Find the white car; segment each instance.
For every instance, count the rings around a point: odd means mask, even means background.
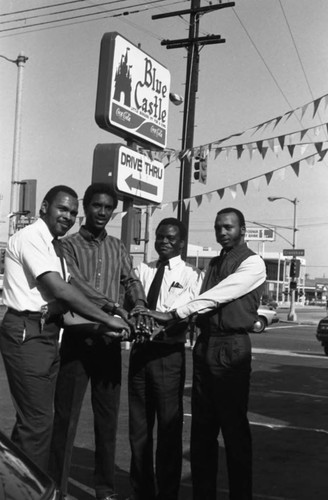
[[[268,325],[272,324],[273,323],[279,322],[279,318],[277,313],[274,309],[269,306],[265,306],[263,305],[259,307],[258,312],[258,318],[254,324],[254,326],[252,332],[255,333],[262,333]]]

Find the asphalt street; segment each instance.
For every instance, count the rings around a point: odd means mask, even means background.
[[[254,500],[326,500],[328,456],[328,379],[327,375],[328,357],[324,356],[322,347],[315,337],[315,326],[320,318],[327,314],[323,308],[304,308],[297,312],[297,324],[287,321],[288,310],[279,310],[280,323],[268,328],[263,334],[251,334],[253,349],[253,369],[249,411],[254,447]],[[93,466],[93,427],[90,394],[88,390],[83,407],[76,439],[70,481],[70,491],[73,499],[88,500],[93,498],[92,480]],[[120,500],[126,498],[130,492],[128,471],[130,456],[128,437],[127,374],[129,352],[122,345],[123,367],[123,381],[117,445],[117,489]],[[191,414],[190,407],[192,364],[192,351],[187,347],[187,373],[184,397],[184,458],[180,500],[191,499],[192,495],[190,479],[189,440]],[[14,414],[2,361],[0,359],[0,383],[1,397],[0,428],[10,435]],[[228,500],[228,490],[224,451],[224,444],[220,436],[220,460],[218,476],[218,500]]]

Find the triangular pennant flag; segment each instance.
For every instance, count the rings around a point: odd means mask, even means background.
[[[266,173],[265,176],[267,184],[268,186],[271,180],[273,175],[273,171]]]
[[[272,152],[273,150],[274,152],[274,143],[275,139],[273,138],[269,139],[268,138],[268,142],[267,140],[269,146]]]
[[[224,190],[225,192],[224,188],[222,189],[218,189],[217,192],[220,198],[221,199],[222,199],[224,195]]]
[[[305,159],[308,165],[313,166],[314,166],[314,165],[316,162],[315,155],[312,155],[310,156]]]
[[[308,147],[308,144],[305,144],[301,146],[300,149],[301,154],[303,155],[306,151]]]
[[[163,204],[159,207],[161,211],[162,210],[165,209],[168,205],[168,203],[165,203]]]
[[[246,143],[246,146],[249,152],[250,159],[252,159],[253,153],[253,149],[254,147],[252,143],[248,143],[247,145]]]
[[[262,149],[263,141],[257,141],[256,144],[259,152],[262,153]]]
[[[201,195],[197,195],[196,197],[195,195],[196,204],[197,202],[197,207],[199,207],[202,202],[202,200],[203,196]]]
[[[222,151],[222,148],[219,147],[215,149],[215,160]]]
[[[312,118],[314,118],[316,114],[318,107],[321,101],[321,98],[319,98],[313,101],[314,110],[313,108],[313,114]]]
[[[275,118],[275,124],[273,128],[273,129],[276,128],[277,124],[278,125],[282,118],[282,116],[278,116],[280,117]]]
[[[309,129],[305,129],[301,131],[300,134],[300,140],[303,140],[304,136],[307,134],[308,130]]]
[[[157,207],[155,206],[151,206],[151,215],[153,215]]]
[[[79,225],[80,226],[83,224],[84,216],[80,216],[78,217]],[[115,213],[113,216],[112,214],[112,220],[114,217],[114,215],[116,215]]]
[[[262,149],[261,154],[263,159],[264,159],[268,150],[268,147],[262,147]]]
[[[228,159],[230,151],[231,151],[231,146],[229,146],[225,148],[226,154],[226,161]]]
[[[323,143],[321,142],[317,142],[315,143],[314,144],[316,149],[318,153],[320,153],[322,149],[323,145]]]
[[[118,213],[113,213],[111,217],[111,220],[113,220],[120,214]]]
[[[307,109],[308,105],[307,103],[306,105],[304,105],[301,109],[301,119],[302,119]]]
[[[287,146],[290,156],[293,157],[293,153],[295,148],[295,145],[289,145]]]
[[[243,145],[241,144],[239,145],[237,145],[237,159],[240,159],[243,151]]]
[[[286,113],[285,116],[286,116],[285,121],[286,121],[293,115],[294,111],[290,111]]]
[[[279,169],[277,172],[280,179],[280,180],[284,180],[285,179],[286,171],[286,167]]]
[[[284,135],[280,136],[279,135],[278,139],[281,149],[285,148],[284,147],[285,137]]]
[[[296,176],[300,176],[299,175],[300,162],[298,161],[293,163],[292,162],[291,166],[296,175]]]
[[[245,181],[241,182],[241,185],[240,183],[243,192],[245,196],[247,191],[248,185],[248,180]]]
[[[126,216],[127,212],[126,210],[125,212],[121,212],[119,215],[121,216],[121,220]]]
[[[251,179],[251,181],[253,185],[256,190],[259,190],[260,180],[260,179],[261,178],[257,177],[253,179]]]
[[[206,194],[207,198],[210,203],[212,198],[213,193],[211,192],[207,193]]]
[[[172,203],[172,209],[174,213],[177,207],[178,207],[179,203],[180,202],[176,201]]]
[[[232,198],[235,199],[236,197],[237,192],[236,194],[237,189],[236,185],[231,185],[233,186],[229,186],[228,188],[230,191]]]
[[[322,161],[327,153],[327,149],[325,150],[320,152],[319,155],[320,156],[320,160],[317,161],[321,162]]]

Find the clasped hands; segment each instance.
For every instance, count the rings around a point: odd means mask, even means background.
[[[167,325],[176,322],[176,316],[171,312],[164,313],[157,311],[153,311],[146,308],[145,305],[137,305],[128,313],[124,308],[117,308],[114,314],[121,317],[116,319],[119,321],[120,319],[124,321],[124,327],[117,331],[106,332],[106,335],[113,337],[122,341],[134,341],[142,343],[148,340],[153,340],[158,334],[162,332]]]

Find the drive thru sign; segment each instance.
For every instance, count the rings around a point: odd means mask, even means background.
[[[94,151],[92,182],[110,182],[119,195],[126,195],[142,201],[149,201],[160,204],[163,198],[164,180],[164,167],[162,163],[156,160],[151,160],[146,156],[132,149],[120,144],[98,144]],[[122,196],[118,197],[122,200]]]

